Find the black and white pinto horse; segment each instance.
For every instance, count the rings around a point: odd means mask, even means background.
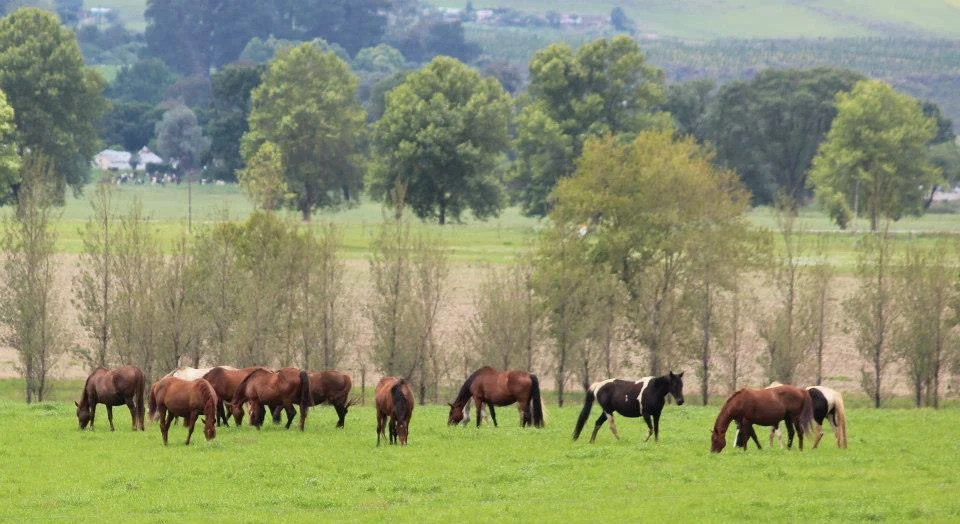
[[[659,419],[664,406],[666,394],[672,394],[678,405],[684,404],[682,373],[677,374],[671,373],[658,377],[645,377],[635,381],[618,379],[609,379],[594,383],[587,388],[585,401],[572,438],[577,440],[589,416],[595,399],[603,411],[597,420],[590,441],[594,442],[600,428],[609,417],[611,432],[619,439],[614,418],[615,413],[630,418],[643,417],[649,431],[645,441],[652,436],[659,441]]]
[[[823,423],[826,418],[833,429],[836,439],[838,448],[847,449],[847,443],[845,408],[842,395],[837,391],[825,386],[811,386],[806,388],[811,397],[813,407],[814,419],[817,425],[815,429],[816,434],[813,448],[816,449],[823,436]],[[774,426],[769,436],[771,447],[775,436],[783,448],[782,436],[778,426]],[[769,387],[774,387],[780,383],[774,382]]]

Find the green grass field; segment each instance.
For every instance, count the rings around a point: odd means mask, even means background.
[[[16,381],[0,381],[0,520],[19,521],[38,519],[169,521],[174,520],[241,521],[306,520],[427,522],[522,520],[538,522],[639,520],[718,521],[812,520],[817,521],[886,520],[950,521],[960,519],[960,476],[960,445],[954,437],[960,418],[960,410],[849,409],[849,450],[836,449],[829,428],[820,449],[800,452],[775,449],[740,451],[728,449],[718,456],[709,454],[709,432],[718,407],[667,405],[661,420],[661,443],[644,442],[641,420],[619,418],[619,442],[604,427],[595,444],[570,439],[580,400],[574,397],[565,409],[548,406],[546,429],[520,429],[513,407],[499,409],[500,428],[447,427],[445,406],[429,405],[415,408],[408,447],[375,446],[375,414],[370,406],[354,406],[348,415],[345,430],[334,429],[335,415],[329,406],[312,410],[304,434],[269,425],[259,432],[250,427],[220,429],[214,441],[205,442],[199,428],[190,447],[184,446],[185,430],[178,425],[171,430],[171,445],[163,448],[157,424],[148,422],[146,432],[131,432],[127,409],[115,410],[116,432],[109,432],[103,407],[99,410],[96,431],[79,431],[72,403],[60,401],[28,406],[14,400]],[[59,385],[57,399],[79,389],[79,382]]]

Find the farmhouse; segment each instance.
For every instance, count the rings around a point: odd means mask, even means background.
[[[131,156],[130,152],[106,149],[96,155],[93,160],[93,166],[103,170],[116,171],[129,171],[131,168],[130,164]],[[147,164],[162,164],[163,160],[148,148],[144,146],[138,153],[138,158],[137,171],[144,171]]]

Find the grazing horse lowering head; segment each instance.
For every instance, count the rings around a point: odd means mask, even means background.
[[[244,411],[242,403],[232,402],[230,406],[231,413],[234,419],[236,426],[241,427],[244,416]],[[250,415],[253,417],[253,414]]]
[[[447,403],[450,407],[448,418],[448,425],[453,426],[459,424],[464,418],[464,405],[457,405],[453,403]]]
[[[76,409],[76,413],[78,420],[80,429],[82,430],[86,428],[89,423],[91,419],[91,412],[89,406],[83,405],[83,406],[78,402],[75,401]]]
[[[716,427],[712,430],[711,447],[711,452],[718,453],[723,450],[726,444],[725,436],[725,432],[720,432]]]
[[[682,380],[683,372],[675,374],[671,371],[668,376],[669,378],[669,392],[675,399],[678,406],[684,404],[683,387],[683,382]]]

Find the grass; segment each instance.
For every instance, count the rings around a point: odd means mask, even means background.
[[[959,519],[960,445],[954,437],[960,411],[849,409],[850,441],[848,451],[835,449],[829,429],[820,449],[801,452],[772,449],[709,453],[709,434],[718,408],[668,405],[661,420],[661,443],[643,442],[640,420],[619,418],[619,442],[604,427],[596,444],[569,439],[581,400],[575,399],[564,409],[549,406],[546,429],[520,429],[512,407],[500,409],[500,428],[447,428],[445,405],[416,406],[408,447],[375,446],[375,415],[371,406],[352,407],[344,430],[334,429],[335,415],[329,407],[312,410],[304,434],[268,425],[259,432],[249,427],[220,429],[214,441],[206,442],[198,429],[190,446],[183,446],[184,428],[173,427],[170,446],[163,448],[157,424],[148,423],[146,432],[131,432],[126,408],[116,410],[117,432],[108,432],[102,406],[96,431],[78,431],[72,402],[50,402],[29,406],[7,399],[16,393],[18,381],[0,381],[0,494],[0,520],[52,519],[166,521],[174,519],[227,521],[306,520],[435,522],[466,521],[591,521],[675,518],[685,521],[767,521],[771,518],[814,521],[893,520],[949,521]]]

